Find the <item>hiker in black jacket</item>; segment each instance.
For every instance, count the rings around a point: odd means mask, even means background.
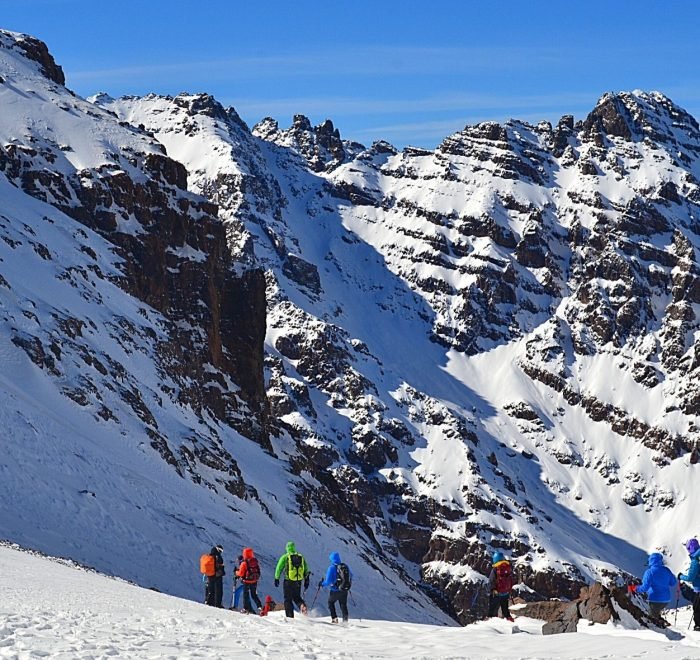
[[[207,577],[206,604],[216,607],[222,608],[223,592],[223,577],[225,573],[224,561],[222,556],[223,548],[220,544],[212,548],[210,555],[214,557],[216,569],[215,575]]]

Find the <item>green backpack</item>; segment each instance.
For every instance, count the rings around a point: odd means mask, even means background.
[[[288,557],[287,578],[292,581],[300,581],[304,579],[304,561],[302,555],[295,553],[289,553]]]

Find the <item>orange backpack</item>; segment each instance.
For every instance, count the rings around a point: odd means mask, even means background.
[[[200,572],[206,576],[210,577],[215,576],[216,572],[216,562],[214,556],[210,554],[203,554],[200,558]]]

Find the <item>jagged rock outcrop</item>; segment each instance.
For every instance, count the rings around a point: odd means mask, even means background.
[[[543,635],[577,632],[579,621],[586,620],[589,625],[620,621],[620,612],[624,611],[642,627],[656,626],[664,628],[669,625],[664,619],[651,617],[647,610],[641,608],[631,600],[623,589],[619,588],[610,589],[597,582],[589,586],[582,587],[579,597],[569,602],[555,601],[537,601],[518,606],[517,611],[518,615],[545,620],[542,630]]]

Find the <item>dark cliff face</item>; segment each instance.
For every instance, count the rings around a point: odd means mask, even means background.
[[[34,135],[25,143],[0,144],[0,171],[25,192],[49,203],[109,240],[123,260],[118,285],[162,314],[169,323],[167,337],[160,348],[162,370],[183,384],[177,398],[182,405],[191,405],[200,417],[207,412],[269,448],[267,403],[263,374],[263,346],[266,324],[265,282],[261,270],[237,267],[228,248],[226,232],[216,205],[187,191],[187,170],[179,163],[164,155],[162,146],[144,136],[144,151],[111,154],[111,162],[96,168],[68,171],[60,147],[41,135]],[[10,46],[23,51],[27,57],[41,65],[40,72],[55,84],[63,85],[63,76],[42,41],[23,37]],[[95,114],[85,102],[76,100],[72,111],[133,136],[141,131],[127,126],[117,126],[117,120],[108,113]],[[217,103],[202,103],[199,112],[224,112]],[[5,47],[13,42],[5,38]]]

